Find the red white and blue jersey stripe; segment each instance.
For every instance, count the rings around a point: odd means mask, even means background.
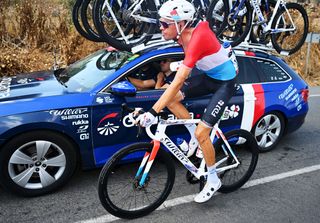
[[[222,80],[231,80],[236,76],[236,72],[231,60],[228,56],[227,52],[222,46],[219,42],[215,35],[211,30],[209,26],[208,22],[204,21],[199,23],[193,32],[190,40],[189,44],[185,50],[185,58],[183,64],[187,67],[191,69],[195,66],[200,70],[205,72],[209,76],[215,79]]]

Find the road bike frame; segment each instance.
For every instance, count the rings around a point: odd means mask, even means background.
[[[263,28],[263,32],[278,33],[283,32],[294,31],[296,28],[291,16],[287,8],[286,9],[286,4],[285,0],[277,0],[276,4],[274,9],[270,20],[266,23],[267,20],[264,17],[260,8],[261,2],[262,1],[255,0],[251,0],[250,3],[253,8],[253,13],[252,17],[255,18],[255,12],[258,18],[258,24],[261,24]],[[275,16],[278,11],[280,7],[280,5],[285,8],[285,9],[288,14],[290,21],[292,25],[292,28],[271,29],[271,26]],[[236,4],[233,5],[232,4],[232,0],[229,0],[229,5],[232,5],[232,7],[230,11],[230,13],[234,13],[234,14],[231,19],[237,19],[238,15],[242,15],[244,9],[242,9],[246,0],[241,0],[240,3],[239,2],[239,0],[236,1]],[[269,8],[268,2],[269,1],[265,0],[267,8]],[[235,8],[238,4],[239,3],[239,5],[235,11]],[[284,24],[287,22],[283,20]],[[254,24],[253,21],[252,24]]]
[[[167,126],[177,125],[181,125],[196,124],[200,122],[200,119],[194,119],[164,120],[160,119],[157,126],[156,132],[154,135],[151,131],[149,126],[146,129],[147,134],[153,141],[153,148],[151,153],[147,152],[144,155],[143,159],[135,176],[135,179],[139,179],[139,186],[143,186],[145,182],[154,160],[160,147],[160,142],[167,148],[169,152],[173,154],[183,165],[186,168],[199,180],[201,176],[205,176],[208,174],[205,170],[205,162],[203,158],[198,169],[189,159],[179,148],[165,133]],[[232,149],[220,128],[218,127],[218,123],[214,125],[214,126],[210,136],[211,141],[214,142],[215,137],[219,138],[221,137],[225,144],[222,146],[225,156],[224,158],[216,162],[215,166],[218,173],[223,172],[229,169],[237,167],[240,163],[234,153]],[[218,166],[225,162],[226,162],[230,155],[230,154],[236,162],[233,164],[222,167]]]

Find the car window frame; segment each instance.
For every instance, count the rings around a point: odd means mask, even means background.
[[[252,58],[256,59],[263,60],[274,63],[275,64],[289,77],[288,79],[283,81],[284,80],[270,82],[270,81],[263,82],[262,79],[263,78],[261,73],[259,71],[258,73],[259,79],[260,81],[258,83],[256,82],[242,83],[245,84],[272,84],[283,83],[291,81],[293,79],[291,75],[277,62],[276,61],[269,58],[267,58],[256,56],[236,55],[239,57],[243,57]]]
[[[176,57],[180,57],[180,56],[184,57],[184,52],[172,52],[170,53],[163,53],[156,55],[150,57],[145,60],[141,61],[133,66],[131,68],[124,72],[108,84],[102,89],[99,92],[99,93],[104,94],[109,94],[111,93],[107,91],[111,88],[112,85],[116,83],[120,80],[124,78],[130,74],[130,73],[135,71],[149,63],[151,63],[155,61],[158,61],[162,59],[167,58],[171,56]],[[153,91],[163,91],[166,89],[149,89],[145,90],[137,90],[137,93]]]

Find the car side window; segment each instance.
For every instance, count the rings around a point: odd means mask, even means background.
[[[255,83],[259,83],[260,81],[260,79],[258,73],[259,72],[256,66],[256,62],[254,58],[237,56],[237,59],[239,67],[239,73],[237,77],[237,82],[240,84]]]
[[[257,66],[260,71],[261,81],[264,82],[271,82],[284,81],[290,79],[289,75],[277,64],[271,61],[267,60],[257,59],[256,61]]]

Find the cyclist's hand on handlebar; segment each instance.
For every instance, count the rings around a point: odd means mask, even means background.
[[[142,114],[140,114],[136,120],[136,124],[137,123],[141,124],[139,125],[143,127],[148,127],[152,125],[156,120],[156,112],[152,109],[148,112],[146,112]]]

